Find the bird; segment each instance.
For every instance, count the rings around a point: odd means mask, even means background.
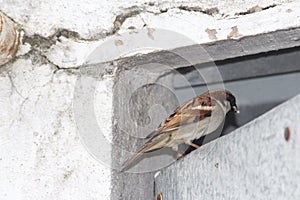
[[[135,161],[145,153],[154,151],[165,147],[169,147],[183,157],[183,155],[178,149],[180,144],[186,144],[195,147],[196,149],[200,147],[192,142],[192,141],[209,134],[216,130],[223,122],[227,113],[231,111],[239,114],[235,96],[230,91],[222,89],[217,89],[215,90],[210,90],[189,100],[182,105],[176,108],[174,112],[167,117],[157,128],[146,137],[146,141],[142,147],[131,157],[122,164],[121,171],[124,171],[129,168],[134,161]]]

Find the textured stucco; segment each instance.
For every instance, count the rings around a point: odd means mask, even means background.
[[[130,17],[130,10],[136,10],[139,12],[133,12],[135,15],[141,12],[150,13],[160,13],[165,12],[170,9],[176,12],[176,8],[183,7],[182,10],[190,11],[195,13],[214,8],[218,9],[217,17],[222,18],[230,18],[234,17],[239,13],[246,13],[252,10],[259,11],[262,9],[291,2],[288,0],[277,0],[251,1],[229,0],[220,2],[216,0],[210,1],[199,1],[177,0],[171,2],[163,1],[156,1],[139,0],[135,1],[115,0],[111,1],[107,0],[103,1],[94,0],[82,1],[76,0],[71,2],[56,0],[49,2],[38,0],[14,0],[10,1],[0,0],[1,10],[9,15],[17,22],[22,25],[29,35],[38,34],[46,37],[54,33],[58,29],[62,28],[77,32],[85,38],[104,37],[113,33],[118,24],[114,23],[116,17],[124,13]],[[261,8],[254,9],[256,6]]]
[[[0,68],[0,199],[42,199],[46,200],[59,199],[141,199],[152,198],[153,187],[153,174],[120,174],[110,168],[117,167],[128,155],[122,149],[112,148],[111,143],[116,146],[123,142],[125,147],[138,147],[138,141],[132,141],[118,131],[120,113],[117,109],[122,105],[122,94],[125,100],[132,99],[130,110],[136,104],[147,107],[140,110],[132,110],[133,119],[142,124],[149,120],[147,110],[152,118],[148,129],[139,129],[122,118],[127,129],[133,128],[132,134],[146,135],[176,104],[170,94],[165,89],[153,88],[153,92],[159,96],[147,95],[148,90],[135,90],[146,84],[160,80],[164,85],[173,87],[168,76],[165,81],[158,78],[175,66],[187,66],[158,51],[184,47],[179,53],[186,52],[196,62],[203,61],[196,56],[194,48],[187,45],[206,43],[208,53],[217,52],[215,59],[223,59],[295,46],[299,41],[300,12],[299,1],[281,0],[247,1],[234,0],[220,1],[156,1],[126,1],[122,0],[104,1],[93,0],[81,1],[56,0],[47,2],[40,0],[0,0],[0,12],[8,18],[20,34],[20,44],[15,56]],[[133,67],[152,63],[149,71]],[[107,142],[105,148],[97,143],[103,136]],[[145,54],[153,51],[157,52],[146,58],[136,54]],[[91,83],[83,92],[80,83]],[[150,109],[151,102],[155,103],[158,98],[158,107]],[[100,127],[103,135],[97,134],[96,124]],[[142,97],[134,96],[136,91],[142,91]],[[145,159],[140,163],[145,166],[150,162]],[[166,69],[152,61],[167,65]],[[84,65],[87,61],[94,64],[88,67]],[[112,62],[102,63],[117,58],[123,58]],[[86,117],[91,117],[91,113],[95,115],[91,121]],[[88,126],[93,121],[93,128]],[[261,37],[256,42],[255,37]],[[170,160],[166,163],[155,162],[166,165]]]
[[[40,50],[50,61],[64,68],[78,66],[85,62],[89,54],[100,45],[106,48],[105,44],[110,43],[109,47],[115,51],[105,52],[98,61],[101,62],[115,59],[126,53],[128,49],[132,49],[133,42],[137,46],[132,54],[149,52],[148,48],[153,48],[153,46],[146,46],[142,41],[147,38],[151,40],[158,41],[165,37],[160,31],[162,29],[183,35],[187,40],[174,40],[161,46],[165,50],[195,44],[209,43],[229,39],[236,39],[284,29],[299,27],[300,13],[299,0],[290,1],[286,0],[248,1],[197,1],[177,1],[168,2],[162,1],[154,2],[142,0],[133,2],[116,0],[112,1],[99,1],[95,0],[83,1],[53,1],[49,2],[28,0],[24,1],[16,0],[7,2],[2,0],[0,10],[13,19],[20,29],[24,30],[26,39],[23,45],[28,45]],[[130,38],[144,37],[138,41]],[[150,51],[159,50],[155,48]]]
[[[14,22],[2,13],[0,11],[0,66],[6,63],[11,59],[13,58],[18,48],[19,40],[19,33],[16,29],[16,26]]]
[[[26,59],[19,59],[13,63],[2,68],[0,74],[0,115],[1,119],[0,124],[0,199],[6,200],[43,199],[109,199],[110,193],[110,168],[94,159],[80,138],[84,133],[78,131],[76,126],[78,122],[74,117],[73,99],[75,86],[80,75],[79,71],[66,72],[57,70],[53,65],[34,60],[34,56]],[[113,103],[108,94],[104,102],[96,98],[98,103],[95,110],[102,113],[102,119],[111,117],[111,114],[104,112],[107,107]],[[99,80],[97,84],[106,86],[104,91],[99,87],[99,91],[111,93],[111,88],[107,84],[109,79],[104,81]],[[111,135],[111,125],[107,119],[106,123],[100,120],[99,124]]]

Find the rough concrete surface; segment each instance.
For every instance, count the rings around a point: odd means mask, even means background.
[[[145,138],[152,130],[156,128],[163,119],[175,109],[177,104],[173,89],[171,85],[171,77],[165,77],[157,82],[157,79],[161,74],[147,69],[137,65],[134,69],[122,71],[119,73],[114,92],[114,133],[112,157],[114,162],[113,166],[119,168],[122,163],[136,152],[140,148],[144,141],[142,138]],[[121,173],[117,170],[112,172],[112,199],[148,199],[153,197],[153,182],[154,184],[153,172],[174,162],[174,158],[169,154],[165,154],[159,155],[163,152],[160,152],[142,160],[127,171]]]
[[[199,2],[200,1],[176,0],[171,2],[163,1],[152,2],[154,1],[140,0],[131,2],[122,0],[104,1],[91,0],[85,1],[60,1],[58,0],[47,2],[40,0],[24,0],[26,1],[16,0],[10,1],[0,0],[1,10],[10,16],[23,26],[30,35],[38,34],[46,37],[54,33],[57,29],[64,28],[78,33],[85,38],[101,37],[105,37],[110,34],[113,34],[115,30],[121,25],[123,21],[122,17],[127,18],[133,17],[141,12],[150,13],[164,13],[169,10],[180,8],[188,13],[190,11],[196,13],[214,8],[217,12],[218,16],[222,16],[230,18],[241,13],[251,13],[251,9],[258,12],[264,9],[285,3],[291,2],[287,0],[273,0],[250,2],[233,1],[229,0],[222,3],[216,0]],[[115,20],[116,16],[120,17]],[[257,6],[257,9],[252,9]],[[207,11],[208,15],[211,13]]]
[[[76,122],[74,118],[73,99],[75,84],[79,73],[75,71],[71,72],[57,71],[53,65],[34,61],[34,57],[26,59],[19,59],[12,64],[1,68],[0,77],[0,106],[1,110],[0,133],[0,199],[6,200],[15,199],[109,199],[110,193],[110,169],[104,166],[90,155],[80,139],[80,134],[76,127]]]
[[[214,48],[219,49],[218,56],[227,51],[232,53],[217,57],[222,59],[294,46],[299,40],[297,33],[300,23],[299,1],[281,0],[251,1],[198,1],[178,0],[170,2],[162,1],[99,1],[95,0],[81,1],[56,0],[47,2],[40,0],[0,0],[0,11],[13,25],[20,34],[18,49],[15,56],[0,55],[8,62],[0,67],[0,199],[112,199],[126,198],[127,194],[130,199],[152,198],[153,190],[153,177],[151,173],[138,176],[127,174],[120,175],[109,167],[117,167],[127,155],[123,149],[112,149],[111,142],[117,145],[124,144],[124,149],[137,146],[137,142],[131,138],[120,134],[117,124],[122,121],[125,128],[133,129],[132,134],[144,135],[148,131],[129,125],[116,108],[123,101],[115,94],[126,94],[123,99],[132,100],[130,109],[137,103],[142,110],[149,110],[149,104],[159,98],[158,115],[148,114],[153,116],[149,129],[175,107],[175,102],[166,103],[173,96],[161,88],[152,88],[159,96],[143,99],[133,94],[141,86],[142,95],[146,96],[144,84],[159,81],[172,88],[169,78],[163,79],[158,78],[171,68],[162,71],[160,65],[151,65],[151,70],[145,73],[133,67],[168,59],[175,65],[177,60],[173,60],[169,57],[160,56],[158,51],[182,47],[182,52],[193,52],[195,47],[190,45],[205,43],[214,52]],[[137,123],[149,125],[147,114],[135,109],[132,113]],[[75,101],[80,83],[92,83],[81,95],[80,101]],[[121,189],[127,182],[139,184],[140,188],[134,192],[135,184],[125,190]],[[150,56],[145,63],[143,57],[136,54],[145,54],[150,52],[157,52],[154,56]],[[97,143],[102,136],[106,137],[105,150]],[[257,49],[265,35],[268,42],[263,48]],[[183,37],[169,37],[163,30],[174,33]],[[258,42],[246,38],[262,37]],[[96,127],[100,127],[103,135],[97,134]],[[286,37],[286,42],[275,41]],[[250,44],[244,49],[243,41]],[[162,115],[161,105],[166,106]],[[90,68],[83,65],[87,63],[92,64]],[[135,79],[135,85],[127,81]],[[284,33],[280,38],[273,35]],[[125,84],[117,88],[117,83]],[[146,158],[142,163],[147,166]],[[95,127],[89,128],[90,123]]]
[[[299,182],[300,184],[300,163],[298,158],[300,152],[299,139],[300,141],[299,132],[300,128],[299,124],[300,118],[298,114],[300,111],[300,95],[288,101],[230,134],[208,144],[195,151],[178,162],[167,168],[162,170],[155,180],[156,184],[156,194],[162,193],[164,199],[230,199],[297,199],[300,195]]]
[[[18,48],[19,42],[19,33],[16,28],[16,26],[13,21],[6,16],[2,13],[0,11],[0,66],[4,64],[13,58]]]
[[[100,45],[111,43],[109,47],[121,52],[132,47],[132,42],[125,33],[130,33],[132,38],[142,36],[156,41],[165,36],[158,30],[165,29],[184,36],[189,39],[171,41],[161,48],[165,49],[171,49],[194,44],[210,43],[222,40],[234,39],[287,29],[298,27],[300,23],[299,0],[289,1],[266,1],[252,2],[228,1],[223,2],[215,1],[206,1],[202,2],[194,1],[150,2],[142,0],[134,2],[122,1],[101,1],[91,0],[83,2],[77,1],[71,3],[67,1],[54,1],[50,2],[36,1],[2,1],[0,10],[14,20],[25,33],[27,40],[23,43],[38,48],[45,46],[42,50],[43,54],[52,62],[64,68],[78,66],[85,62],[89,54]],[[121,53],[109,55],[105,54],[99,58],[100,63],[120,57]],[[136,48],[134,53],[144,53],[149,51],[142,48]],[[141,39],[139,41],[140,47],[145,47]]]

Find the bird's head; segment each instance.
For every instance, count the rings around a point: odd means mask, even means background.
[[[241,111],[239,111],[237,106],[236,103],[236,99],[234,95],[230,92],[229,91],[225,91],[226,95],[226,99],[230,104],[230,110],[236,112],[234,113],[238,113]]]
[[[236,104],[236,99],[234,95],[230,92],[226,90],[219,89],[219,90],[208,91],[210,97],[215,98],[217,100],[218,100],[226,107],[227,111],[235,111],[233,112],[238,113],[240,112]]]

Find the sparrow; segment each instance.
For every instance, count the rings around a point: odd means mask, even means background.
[[[217,90],[208,91],[191,99],[180,106],[170,115],[151,133],[145,138],[147,140],[138,152],[122,164],[121,171],[123,171],[129,167],[137,159],[145,153],[157,150],[165,147],[169,147],[181,155],[183,154],[177,150],[180,144],[186,144],[195,147],[196,149],[200,147],[193,143],[194,140],[211,133],[217,129],[223,122],[227,113],[233,111],[239,113],[236,103],[236,98],[232,93],[226,90],[219,89]]]

